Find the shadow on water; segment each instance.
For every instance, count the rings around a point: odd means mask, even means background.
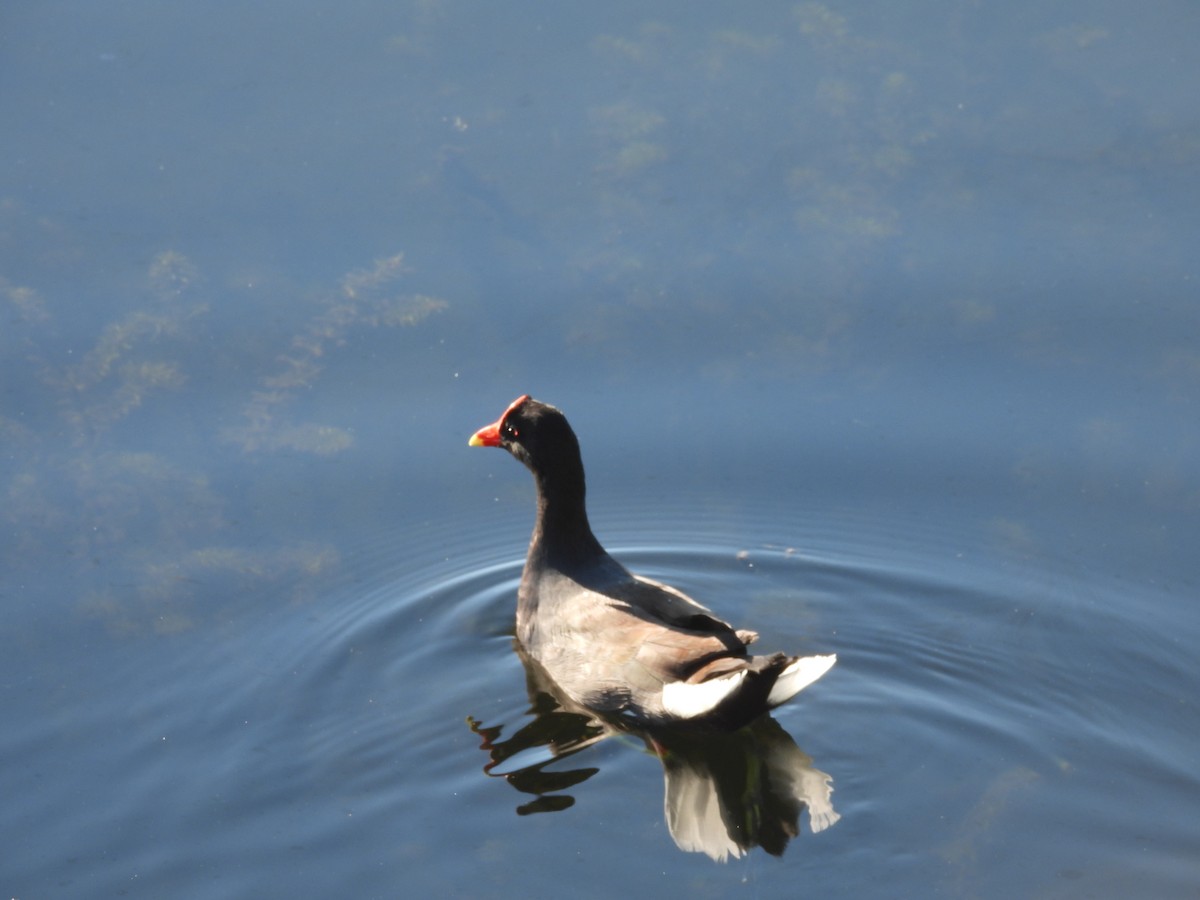
[[[610,737],[623,735],[639,739],[662,763],[665,783],[664,812],[670,834],[680,850],[704,853],[718,862],[742,856],[755,847],[781,857],[791,839],[800,833],[800,812],[808,808],[810,830],[815,834],[835,824],[841,816],[832,808],[832,777],[814,767],[811,760],[769,713],[733,733],[688,729],[649,729],[581,707],[570,700],[546,672],[513,641],[525,669],[533,719],[503,740],[504,725],[485,725],[472,717],[467,720],[490,758],[483,772],[504,779],[519,791],[535,798],[516,807],[518,815],[561,811],[574,806],[574,797],[565,793],[600,772],[598,767],[586,766],[563,771],[550,767]]]

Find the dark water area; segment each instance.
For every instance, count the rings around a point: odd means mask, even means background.
[[[1195,5],[781,4],[570,7],[409,4],[9,5],[0,22],[0,541],[0,890],[13,897],[591,896],[1194,897],[1200,892],[1197,540],[1200,505],[1200,108]],[[675,585],[779,651],[838,654],[838,664],[739,746],[693,743],[663,754],[637,734],[600,732],[533,690],[512,642],[515,593],[534,512],[531,479],[507,454],[467,448],[466,438],[525,392],[564,408],[582,442],[595,532],[634,571]],[[679,798],[711,810],[689,774],[719,755],[729,802],[754,796],[754,779],[785,759],[784,832],[712,853]]]

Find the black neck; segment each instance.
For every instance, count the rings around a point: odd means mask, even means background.
[[[530,554],[540,556],[547,562],[563,568],[585,563],[604,555],[604,550],[592,533],[586,512],[585,499],[586,489],[582,463],[575,460],[562,462],[549,471],[537,473],[535,477],[537,488],[537,520],[532,539]]]

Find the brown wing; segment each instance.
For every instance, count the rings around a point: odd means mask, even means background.
[[[613,712],[633,706],[652,716],[661,713],[661,693],[665,682],[699,680],[747,666],[746,643],[755,636],[750,632],[738,632],[677,590],[646,579],[632,578],[600,586],[585,586],[559,573],[555,576],[571,582],[568,590],[560,584],[542,595],[561,598],[551,606],[543,603],[534,626],[517,630],[527,649],[573,699],[586,706]]]
[[[756,632],[744,630],[736,630],[728,623],[718,618],[708,609],[680,591],[668,585],[640,576],[634,576],[634,580],[620,586],[616,593],[636,608],[670,626],[689,630],[717,634],[734,633],[743,645],[750,643],[758,637]]]

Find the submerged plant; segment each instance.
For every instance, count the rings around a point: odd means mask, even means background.
[[[97,325],[82,349],[62,336],[65,330],[87,330],[34,288],[0,279],[0,307],[13,325],[4,339],[9,362],[22,361],[21,379],[11,384],[0,411],[0,436],[7,452],[0,467],[1,522],[10,538],[0,545],[0,561],[10,575],[43,573],[52,560],[54,577],[29,578],[117,634],[173,634],[213,620],[223,607],[262,590],[281,590],[292,601],[311,596],[313,579],[336,567],[340,554],[326,541],[298,535],[248,545],[237,529],[245,512],[228,488],[214,487],[213,452],[222,439],[246,452],[264,453],[281,449],[329,455],[350,446],[350,434],[337,426],[293,422],[283,410],[299,391],[310,389],[355,329],[413,326],[446,305],[425,295],[403,295],[394,288],[404,269],[401,255],[346,274],[318,311],[282,345],[272,373],[230,385],[227,361],[211,353],[205,325],[215,302],[194,264],[180,252],[166,251],[153,258],[122,314]],[[240,427],[221,426],[233,417],[220,402],[203,405],[207,395],[183,396],[184,386],[224,385],[219,398],[245,396]]]
[[[422,294],[408,295],[392,293],[392,286],[405,271],[402,253],[377,261],[371,269],[355,270],[343,277],[339,290],[329,297],[322,311],[309,320],[290,340],[288,350],[278,357],[279,369],[263,378],[243,410],[245,424],[225,429],[222,436],[248,452],[289,449],[327,455],[346,449],[354,442],[351,434],[340,428],[312,423],[294,423],[282,411],[299,391],[310,388],[324,369],[324,361],[331,349],[346,344],[351,329],[416,325],[430,315],[446,308],[446,302]]]

